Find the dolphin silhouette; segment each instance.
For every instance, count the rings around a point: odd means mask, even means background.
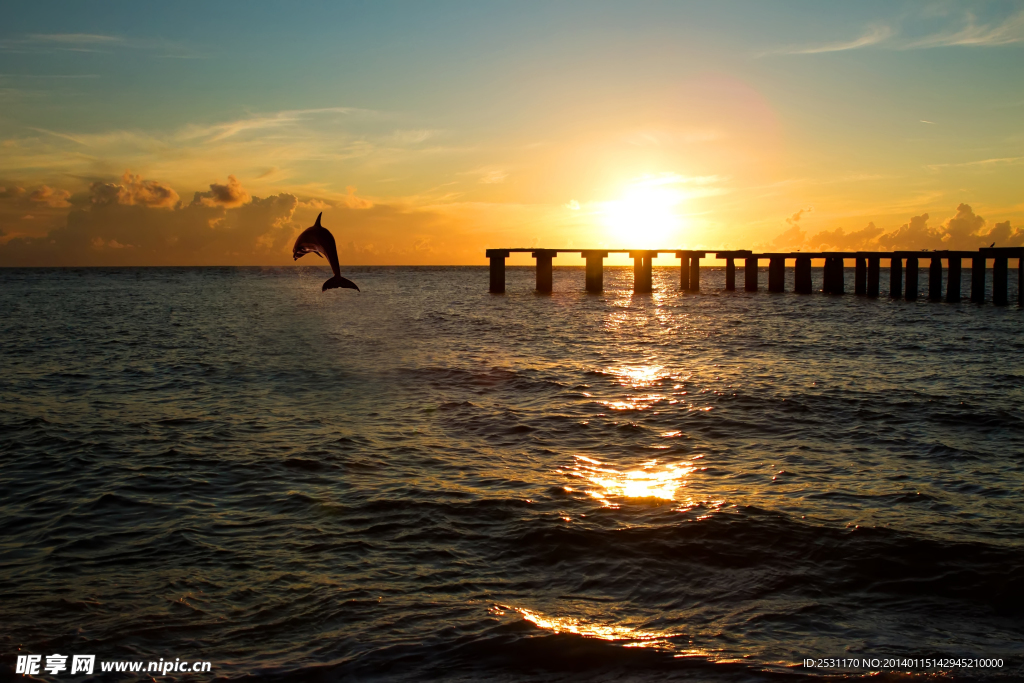
[[[332,234],[321,225],[322,211],[318,216],[314,225],[308,228],[299,235],[293,247],[293,258],[296,260],[307,253],[315,253],[322,258],[326,256],[335,275],[323,283],[322,291],[334,288],[350,288],[360,291],[356,284],[340,275],[340,268],[335,240]]]

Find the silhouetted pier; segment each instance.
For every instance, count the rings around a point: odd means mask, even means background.
[[[587,292],[598,293],[603,290],[604,259],[613,253],[627,253],[634,261],[634,293],[653,292],[652,260],[660,254],[670,253],[680,260],[680,290],[692,292],[700,292],[700,260],[712,252],[715,259],[726,261],[726,291],[736,290],[736,260],[742,260],[744,267],[744,291],[753,292],[759,290],[758,271],[760,262],[768,261],[768,292],[785,292],[787,262],[794,262],[794,293],[811,294],[813,290],[811,274],[812,259],[824,260],[823,278],[821,292],[828,294],[844,294],[846,261],[854,261],[854,294],[878,298],[880,291],[882,261],[888,264],[889,297],[916,300],[919,295],[919,269],[926,266],[929,271],[927,299],[934,301],[958,302],[962,297],[961,267],[963,259],[971,259],[970,301],[980,303],[985,302],[987,282],[987,262],[992,261],[992,303],[1003,306],[1008,303],[1008,260],[1018,260],[1018,304],[1024,307],[1024,247],[984,248],[976,251],[812,252],[756,253],[746,250],[705,251],[685,250],[542,249],[528,248],[488,249],[486,254],[490,261],[490,293],[505,293],[505,260],[513,253],[530,253],[536,260],[536,292],[551,293],[553,283],[553,259],[560,253],[580,254],[586,261],[585,287]]]

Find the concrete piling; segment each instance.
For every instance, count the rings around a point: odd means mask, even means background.
[[[735,259],[730,257],[731,258],[726,258],[726,291],[735,291]]]
[[[986,259],[982,256],[973,256],[972,261],[971,286],[971,292],[970,301],[976,303],[983,303],[985,299],[986,279]]]
[[[585,281],[586,291],[590,293],[601,293],[603,290],[603,261],[608,255],[608,251],[602,251],[588,250],[580,253],[586,260],[586,268]]]
[[[866,258],[859,256],[855,258],[855,295],[867,295],[867,269]]]
[[[811,258],[808,256],[797,256],[795,264],[795,273],[794,292],[802,294],[808,294],[812,293],[811,269]]]
[[[785,257],[777,255],[771,255],[769,261],[769,279],[768,288],[769,292],[773,292],[780,293],[784,291],[785,271]]]
[[[690,251],[681,251],[676,253],[676,257],[680,260],[680,291],[688,291],[690,288]]]
[[[823,292],[830,294],[845,294],[845,273],[844,275],[845,264],[842,256],[828,255],[826,259],[823,286]]]
[[[652,267],[652,256],[658,252],[644,251],[634,251],[629,253],[630,257],[634,259],[634,293],[651,293],[653,290]]]
[[[552,261],[557,252],[553,250],[537,250],[532,253],[536,260],[536,290],[538,293],[551,294],[553,287],[553,268]]]
[[[932,256],[929,271],[929,300],[934,301],[942,301],[942,259],[938,256]]]
[[[876,256],[868,256],[867,261],[867,296],[872,297],[879,297],[880,264],[880,257]]]
[[[948,260],[946,301],[952,303],[961,301],[961,281],[962,277],[961,272],[961,258],[951,252]]]
[[[505,293],[505,260],[510,254],[509,250],[489,249],[485,252],[490,262],[490,285],[489,292],[495,294],[501,294]]]
[[[1008,281],[1008,257],[1000,255],[994,258],[993,271],[993,303],[996,305],[1006,305],[1008,302],[1008,293],[1007,289]]]
[[[700,291],[700,258],[705,254],[702,252],[691,252],[690,257],[690,276],[689,291],[696,293]]]
[[[757,271],[758,267],[758,259],[756,258],[749,257],[745,259],[745,291],[750,292],[754,292],[758,291],[758,275]]]
[[[906,276],[905,297],[907,301],[916,301],[918,294],[918,257],[908,257],[906,267]]]
[[[890,259],[890,297],[897,299],[902,298],[902,258],[894,254]]]

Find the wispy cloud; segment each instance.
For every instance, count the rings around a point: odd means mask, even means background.
[[[966,26],[957,31],[942,32],[907,42],[899,47],[903,49],[929,48],[951,46],[996,46],[1012,44],[1024,41],[1024,10],[999,23],[984,25],[977,25],[975,17],[971,14],[967,14]]]
[[[177,135],[180,140],[188,140],[198,138],[208,138],[211,143],[227,139],[241,132],[255,130],[279,127],[294,123],[317,114],[333,113],[348,114],[358,111],[364,111],[346,107],[323,108],[294,110],[288,110],[265,114],[254,114],[250,116],[232,121],[206,126],[191,125],[185,128]]]
[[[876,24],[868,27],[862,35],[852,40],[797,46],[789,46],[765,52],[760,56],[777,55],[807,55],[846,51],[875,46],[886,49],[905,50],[958,46],[1001,46],[1024,42],[1024,10],[1004,19],[986,24],[979,24],[973,14],[967,12],[962,26],[920,37],[905,36],[894,27],[884,24]]]
[[[30,34],[20,38],[9,38],[0,40],[0,52],[29,53],[39,53],[55,51],[110,53],[118,49],[127,49],[148,51],[159,57],[191,59],[201,57],[199,53],[183,44],[158,38],[131,38],[112,35],[81,33],[57,33],[53,34]]]
[[[964,162],[954,163],[932,164],[925,166],[931,170],[939,170],[944,168],[969,167],[983,167],[1001,165],[1015,165],[1024,162],[1024,156],[1019,156],[1015,157],[1009,157],[993,158]]]
[[[853,40],[829,43],[800,47],[791,47],[773,51],[765,54],[791,54],[795,55],[808,54],[815,54],[853,50],[881,43],[893,36],[895,32],[891,27],[884,25],[878,25],[869,28],[863,35]]]

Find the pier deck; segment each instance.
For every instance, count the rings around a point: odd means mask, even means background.
[[[553,284],[553,259],[560,253],[580,254],[586,261],[585,289],[595,294],[603,291],[603,260],[611,253],[627,253],[634,261],[634,293],[650,293],[653,289],[652,260],[660,254],[674,254],[680,261],[680,290],[700,292],[700,260],[710,254],[726,263],[726,290],[735,290],[736,260],[744,260],[744,291],[758,291],[758,262],[768,260],[768,292],[784,292],[786,261],[794,261],[794,292],[802,294],[812,294],[811,269],[812,259],[824,260],[823,294],[844,294],[846,260],[854,260],[854,290],[856,295],[879,297],[881,262],[887,260],[889,267],[889,297],[914,300],[918,298],[918,275],[921,259],[926,259],[929,272],[927,297],[933,301],[960,302],[962,294],[961,267],[963,259],[971,259],[970,301],[980,303],[986,300],[987,262],[992,261],[992,303],[1003,306],[1008,303],[1008,260],[1018,260],[1018,304],[1024,307],[1024,247],[997,247],[968,251],[933,251],[779,252],[755,253],[749,250],[703,250],[659,249],[655,250],[511,248],[485,250],[490,263],[490,293],[505,293],[505,260],[513,253],[531,253],[536,260],[536,292],[551,293]]]

